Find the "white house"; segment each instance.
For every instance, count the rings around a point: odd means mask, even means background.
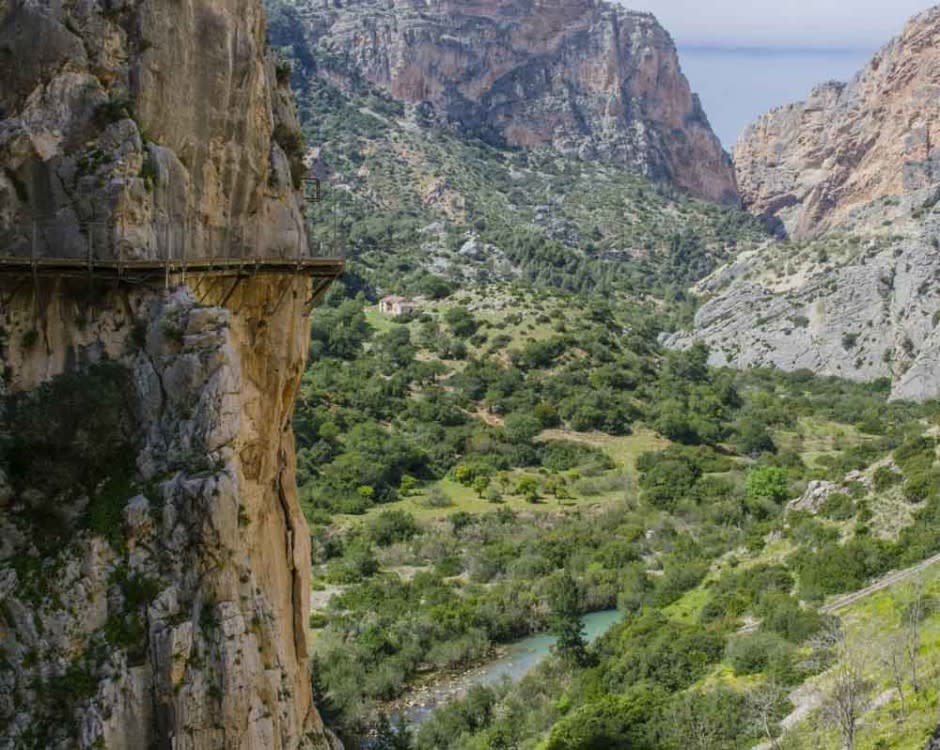
[[[418,310],[418,304],[414,300],[394,295],[390,295],[381,299],[379,303],[379,311],[383,314],[396,317],[412,313]]]

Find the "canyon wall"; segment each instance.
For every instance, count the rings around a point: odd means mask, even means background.
[[[335,745],[313,706],[306,644],[310,570],[309,535],[295,495],[292,407],[307,352],[311,282],[299,277],[193,278],[137,287],[91,279],[0,277],[0,748],[326,748]],[[302,146],[289,92],[265,50],[265,16],[257,1],[195,0],[100,4],[9,1],[0,26],[0,256],[124,258],[299,256],[306,248],[298,185]]]
[[[831,82],[817,87],[807,100],[774,109],[748,128],[734,148],[734,160],[741,195],[747,208],[757,213],[779,218],[793,238],[815,236],[827,230],[855,225],[857,211],[876,199],[898,198],[938,182],[940,174],[940,6],[913,18],[898,37],[888,43],[848,84]]]
[[[800,369],[862,381],[890,378],[893,398],[923,400],[940,396],[940,256],[937,251],[940,232],[940,158],[935,131],[940,115],[940,7],[918,15],[847,84],[829,83],[817,87],[806,101],[782,107],[767,114],[745,132],[734,151],[739,186],[746,207],[774,224],[787,241],[771,242],[741,255],[697,286],[702,303],[691,331],[674,335],[668,343],[682,348],[698,340],[710,345],[712,363],[743,368],[768,365],[788,370]]]
[[[736,202],[737,196],[732,166],[681,70],[673,41],[651,14],[631,12],[618,5],[590,0],[475,0],[471,2],[408,0],[349,0],[338,4],[298,0],[286,3],[297,23],[285,31],[283,41],[304,47],[310,75],[318,75],[342,86],[373,85],[417,109],[422,119],[495,144],[527,148],[545,147],[592,160],[602,160],[622,165],[711,201]]]
[[[121,253],[127,258],[281,255],[296,253],[303,240],[303,220],[293,189],[302,175],[302,142],[287,82],[278,79],[275,63],[265,54],[265,18],[259,3],[230,0],[189,0],[169,6],[164,0],[106,4],[18,2],[9,1],[0,29],[0,249],[7,254],[109,257]]]

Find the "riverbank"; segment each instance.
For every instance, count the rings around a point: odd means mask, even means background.
[[[401,715],[411,727],[415,727],[423,723],[434,710],[450,701],[464,697],[472,687],[479,685],[494,685],[506,679],[516,682],[548,656],[556,639],[552,634],[540,633],[495,648],[492,658],[482,664],[457,673],[429,676],[427,681],[412,688],[395,700],[380,704],[379,709],[390,716]],[[617,610],[606,610],[587,614],[583,618],[583,633],[586,640],[592,642],[621,620],[622,614]]]

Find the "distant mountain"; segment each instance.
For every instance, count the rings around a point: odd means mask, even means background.
[[[681,347],[699,339],[711,346],[713,363],[745,367],[767,365],[863,380],[891,377],[894,397],[921,400],[940,396],[940,255],[937,251],[940,232],[940,151],[936,146],[940,128],[940,6],[918,16],[848,84],[829,83],[818,87],[807,101],[774,110],[746,131],[734,152],[744,203],[794,239],[746,252],[702,282],[698,290],[703,299],[692,333],[675,336],[671,343]]]
[[[911,19],[902,34],[883,48],[849,84],[830,82],[817,87],[807,100],[775,109],[746,130],[733,151],[742,199],[753,211],[780,219],[792,237],[806,237],[854,222],[859,208],[881,197],[901,197],[938,182],[940,173],[940,6]]]
[[[680,68],[674,42],[653,16],[595,0],[429,0],[347,0],[337,4],[300,0],[279,5],[282,23],[272,22],[272,37],[303,51],[310,72],[346,89],[366,81],[417,110],[425,120],[495,145],[527,148],[548,147],[565,154],[627,166],[654,180],[668,182],[693,195],[716,202],[736,203],[737,193],[732,167]]]

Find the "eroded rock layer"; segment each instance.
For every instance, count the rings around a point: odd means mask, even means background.
[[[144,0],[122,3],[49,3],[30,0],[6,5],[0,33],[0,253],[72,257],[229,257],[296,254],[303,237],[302,217],[291,185],[302,177],[302,145],[286,82],[278,83],[274,63],[265,54],[265,20],[260,3],[229,0]]]
[[[600,159],[632,167],[653,178],[668,181],[697,196],[716,201],[737,200],[732,168],[681,70],[673,41],[653,16],[595,0],[475,0],[471,2],[408,0],[352,0],[340,3],[293,0],[291,4],[298,24],[291,32],[304,47],[314,50],[311,72],[349,86],[362,81],[384,88],[394,97],[418,107],[421,116],[491,142],[524,147],[549,147],[588,159]]]
[[[307,345],[306,281],[287,278],[246,281],[229,299],[230,309],[217,305],[231,283],[204,283],[200,303],[186,286],[164,293],[112,291],[90,301],[74,283],[46,282],[38,291],[14,295],[0,314],[8,388],[4,402],[4,475],[0,488],[0,646],[5,657],[0,665],[0,747],[217,748],[282,748],[329,746],[311,699],[306,646],[309,581],[309,536],[296,502],[290,415]]]
[[[780,218],[791,236],[804,238],[854,221],[853,211],[878,198],[897,197],[925,188],[940,179],[940,6],[911,19],[901,35],[884,47],[850,83],[827,83],[816,88],[807,100],[775,109],[746,130],[733,151],[740,192],[745,203],[754,212]]]
[[[878,215],[894,217],[880,234],[826,236],[806,243],[773,243],[743,254],[699,284],[697,290],[702,300],[691,332],[673,335],[667,343],[680,349],[700,340],[710,347],[712,364],[738,367],[773,366],[789,371],[802,370],[861,381],[889,378],[894,398],[922,401],[940,396],[940,256],[936,245],[940,222],[940,211],[935,207],[940,194],[935,190],[917,192],[897,206],[885,207]]]

